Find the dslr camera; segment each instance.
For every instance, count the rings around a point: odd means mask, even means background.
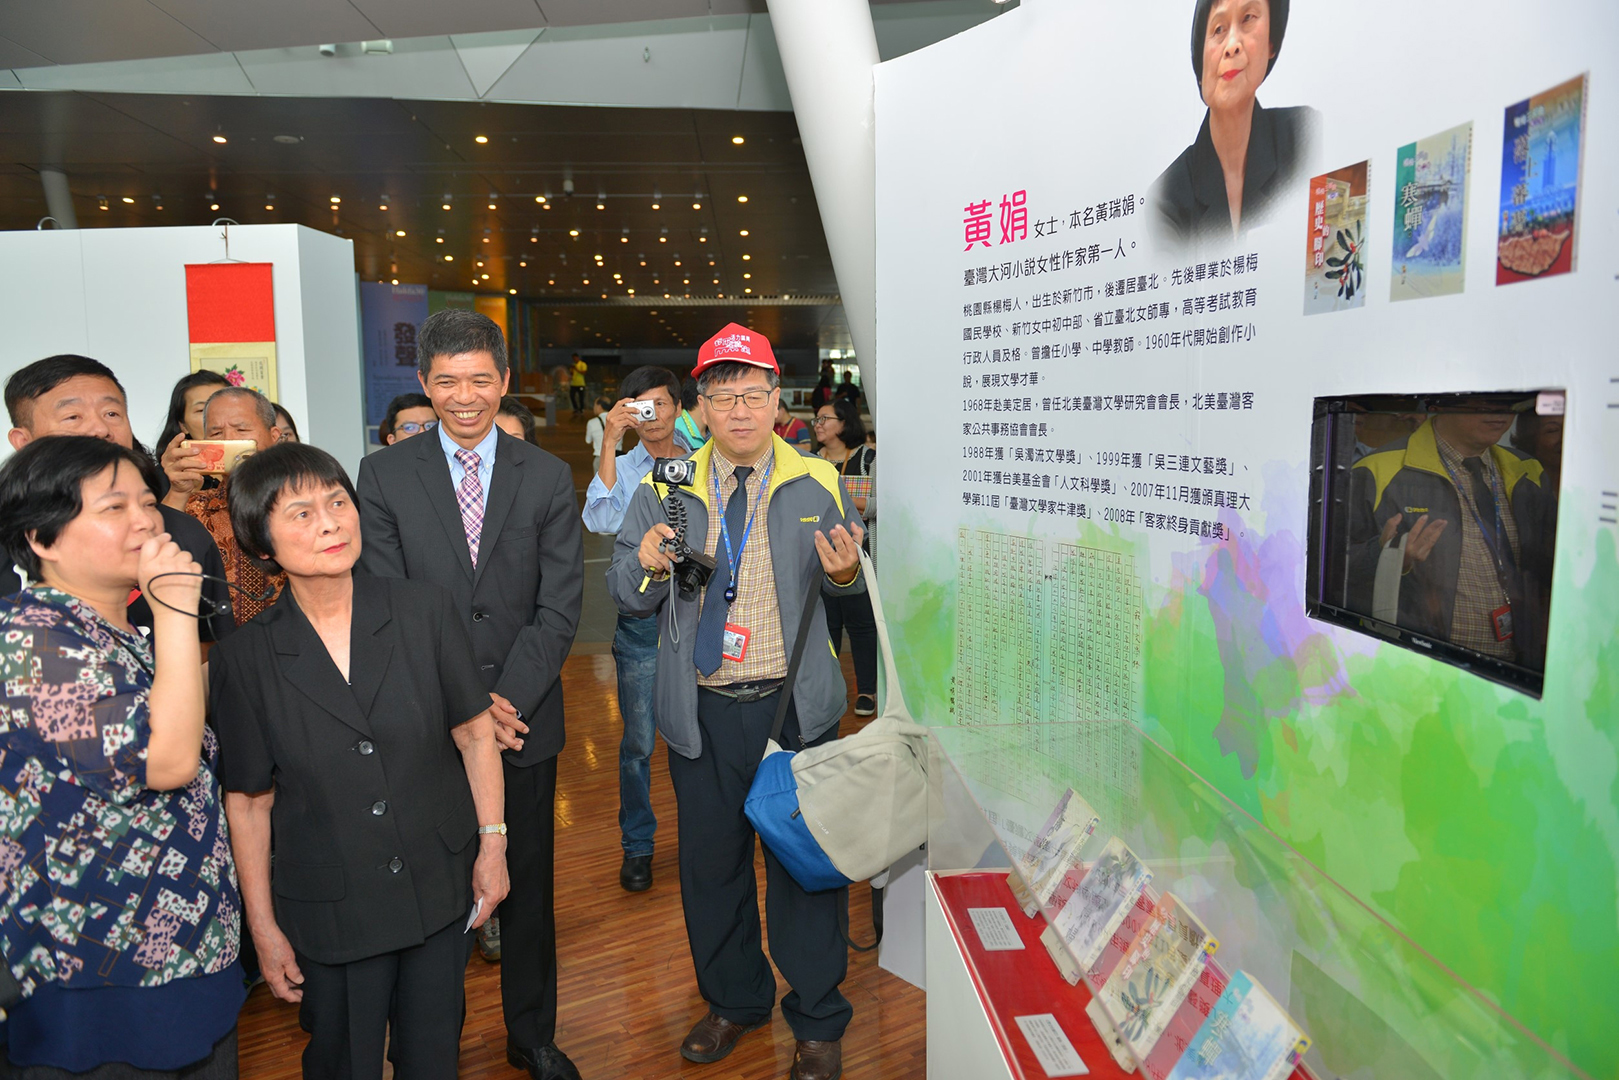
[[[663,540],[660,547],[674,558],[673,576],[682,598],[691,599],[705,586],[716,567],[715,561],[701,551],[691,548],[686,541],[688,519],[685,507],[672,489],[663,501],[666,521],[674,531],[674,537]],[[663,458],[654,460],[652,475],[654,482],[673,487],[688,487],[696,475],[694,463],[687,458]]]
[[[656,420],[656,403],[651,400],[637,400],[629,403],[628,408],[641,422],[650,422]]]

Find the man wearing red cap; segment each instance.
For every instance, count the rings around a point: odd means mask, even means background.
[[[773,433],[780,373],[767,338],[731,323],[702,347],[694,373],[708,415],[711,439],[691,455],[695,475],[684,487],[644,480],[627,509],[608,576],[609,590],[625,615],[657,616],[660,634],[655,714],[670,751],[670,773],[677,800],[682,901],[699,990],[710,1008],[679,1048],[690,1062],[715,1062],[729,1053],[740,1036],[768,1023],[774,1004],[774,976],[763,952],[753,862],[755,836],[742,807],[773,724],[780,693],[791,694],[782,743],[793,750],[835,739],[848,692],[832,650],[808,646],[792,686],[784,685],[795,631],[812,581],[832,590],[864,590],[859,564],[860,516],[833,465],[801,454]],[[764,848],[771,956],[791,987],[781,1006],[797,1040],[792,1080],[833,1080],[841,1075],[841,1038],[854,1010],[839,990],[848,962],[839,920],[847,921],[847,889],[807,893]],[[663,504],[670,498],[685,508],[685,543],[712,557],[717,565],[705,588],[682,590],[665,543],[675,537]],[[817,602],[807,641],[827,641],[824,611]]]

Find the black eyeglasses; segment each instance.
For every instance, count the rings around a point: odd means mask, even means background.
[[[409,421],[398,424],[395,429],[397,432],[412,436],[434,429],[438,424],[438,419],[423,422]]]

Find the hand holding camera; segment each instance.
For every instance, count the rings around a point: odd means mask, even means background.
[[[648,400],[637,400],[630,398],[623,398],[608,412],[604,421],[604,438],[606,443],[615,445],[626,431],[639,428],[641,424],[656,420],[656,402]]]

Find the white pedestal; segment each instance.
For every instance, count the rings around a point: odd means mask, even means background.
[[[950,930],[929,873],[926,879],[926,959],[928,984],[926,1012],[927,1020],[927,1080],[1013,1080],[1013,1074],[1001,1051],[965,960]]]

